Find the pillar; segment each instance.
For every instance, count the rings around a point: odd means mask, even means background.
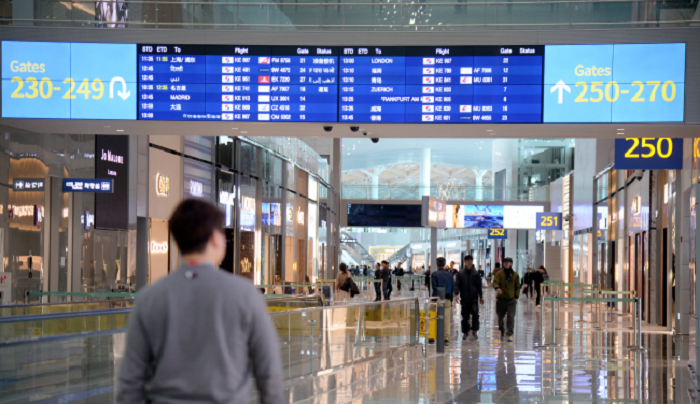
[[[483,200],[483,178],[484,176],[487,172],[487,170],[483,170],[473,169],[472,170],[475,175],[475,200],[479,201]]]
[[[430,184],[431,162],[431,149],[425,148],[421,149],[420,164],[419,194],[420,197],[425,196],[430,196]]]
[[[371,200],[378,200],[379,198],[379,191],[378,193],[379,185],[379,174],[375,173],[375,174],[371,176],[372,181],[371,194]]]

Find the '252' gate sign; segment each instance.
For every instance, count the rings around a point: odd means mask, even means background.
[[[620,170],[670,169],[683,169],[683,138],[625,138],[625,139],[615,139],[615,169]]]

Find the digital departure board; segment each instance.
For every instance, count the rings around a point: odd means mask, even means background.
[[[542,108],[543,46],[508,47],[458,47],[345,47],[340,50],[339,103],[339,122],[440,122],[444,123],[495,122],[541,122]]]
[[[115,119],[170,121],[326,122],[353,123],[512,123],[643,122],[682,122],[684,114],[685,44],[570,45],[361,47],[134,44],[98,44],[2,41],[2,118]]]
[[[207,120],[246,121],[333,122],[337,120],[337,49],[330,47],[209,46],[139,45],[139,119],[150,120]]]

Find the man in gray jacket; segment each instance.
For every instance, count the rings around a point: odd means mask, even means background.
[[[139,292],[137,302],[130,319],[124,356],[118,378],[117,403],[123,404],[160,403],[217,403],[248,404],[251,370],[263,404],[280,404],[283,400],[283,386],[281,356],[277,333],[272,324],[263,298],[250,282],[217,269],[226,252],[226,240],[223,230],[224,214],[212,204],[196,200],[184,200],[177,208],[170,219],[169,228],[182,254],[184,265],[153,285]]]

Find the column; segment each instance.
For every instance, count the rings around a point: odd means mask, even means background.
[[[487,172],[487,170],[472,169],[472,170],[475,175],[475,185],[476,189],[475,196],[475,200],[479,201],[483,200],[483,178],[484,176]]]
[[[339,229],[340,219],[340,205],[342,197],[341,188],[342,187],[341,180],[342,152],[341,147],[342,139],[338,138],[333,138],[332,166],[332,170],[330,178],[330,182],[336,193],[333,199],[333,210],[335,213],[333,222],[332,243],[335,252],[331,258],[333,260],[328,267],[329,279],[335,277],[340,261],[340,233]]]
[[[431,149],[427,148],[421,149],[420,164],[419,194],[420,197],[425,196],[430,196],[430,184],[431,162]]]

